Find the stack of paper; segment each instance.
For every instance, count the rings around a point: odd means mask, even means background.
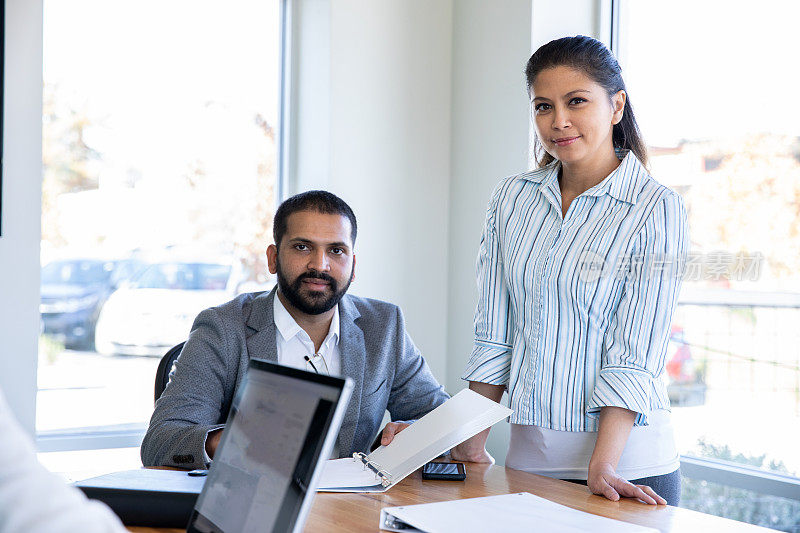
[[[588,531],[595,533],[658,533],[655,529],[594,515],[566,507],[528,493],[519,493],[426,504],[382,508],[379,526],[382,530],[405,533],[462,533],[476,531],[499,531],[505,533],[540,531],[554,531],[566,533],[582,533]]]
[[[464,441],[510,415],[511,410],[468,389],[464,389],[447,401],[396,435],[388,446],[378,448],[362,460],[347,458],[328,461],[323,470],[318,490],[340,492],[383,492],[423,465]]]

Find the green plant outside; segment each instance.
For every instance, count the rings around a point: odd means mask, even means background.
[[[682,481],[681,507],[752,524],[793,533],[800,533],[800,501],[762,494],[752,491],[684,477]],[[712,444],[700,439],[698,443],[700,456],[725,460],[777,472],[791,474],[781,461],[768,460],[766,455],[750,456],[734,452],[726,445],[721,446]]]

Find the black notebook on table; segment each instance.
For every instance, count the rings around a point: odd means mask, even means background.
[[[89,498],[99,500],[107,504],[126,525],[185,528],[187,524],[196,501],[203,488],[206,478],[189,476],[186,471],[143,469],[116,472],[77,482],[75,486],[82,490]]]

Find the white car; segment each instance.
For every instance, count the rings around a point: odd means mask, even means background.
[[[242,280],[241,268],[235,262],[202,260],[182,261],[168,260],[151,264],[136,278],[113,293],[102,308],[96,327],[95,342],[97,351],[104,354],[141,355],[161,357],[173,346],[187,339],[194,319],[202,310],[229,301],[236,293],[237,287]]]

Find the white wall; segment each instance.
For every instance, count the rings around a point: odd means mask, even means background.
[[[460,377],[472,348],[473,333],[473,315],[477,298],[475,275],[475,261],[488,200],[492,190],[501,178],[527,170],[529,110],[525,87],[524,66],[530,54],[531,38],[531,0],[508,0],[501,3],[489,3],[479,0],[459,0],[454,4],[452,150],[451,155],[452,175],[450,187],[448,282],[448,335],[447,388],[454,393],[467,385]],[[500,422],[491,432],[488,449],[502,465],[507,447],[508,425]]]
[[[284,138],[288,140],[288,157],[286,163],[287,197],[305,190],[327,188],[330,178],[330,60],[330,0],[291,0],[290,5],[291,58],[288,89],[289,119],[289,131],[284,133]]]
[[[452,5],[451,0],[310,0],[301,7],[307,13],[297,21],[295,43],[300,64],[296,66],[295,104],[301,109],[292,136],[298,148],[290,167],[291,192],[321,187],[339,194],[354,208],[360,225],[356,247],[357,267],[352,293],[396,302],[406,313],[407,327],[438,379],[446,380],[447,261],[450,148]],[[328,110],[318,102],[328,99]]]
[[[32,432],[35,421],[37,343],[39,323],[38,307],[40,266],[39,254],[41,204],[42,36],[42,0],[6,0],[3,153],[2,236],[0,242],[0,384],[13,410],[25,428]]]
[[[594,37],[608,43],[608,33],[610,29],[610,5],[612,0],[572,0],[568,2],[561,0],[532,0],[532,20],[531,49],[535,50],[543,44],[557,38],[575,35],[584,35]]]
[[[361,219],[357,258],[357,293],[398,303],[406,312],[407,328],[440,380],[446,373],[446,325],[448,189],[450,170],[451,43],[452,7],[450,0],[334,0],[331,8],[331,189],[348,200]]]

